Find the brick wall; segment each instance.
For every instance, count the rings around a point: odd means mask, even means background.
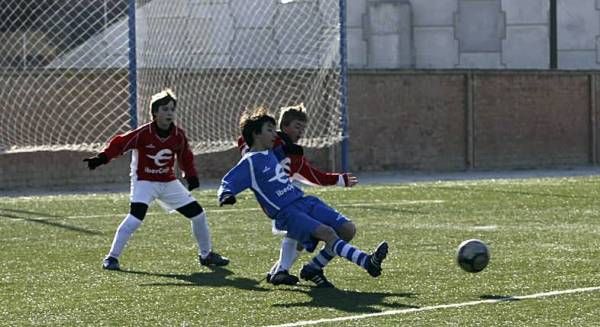
[[[396,170],[453,171],[469,169],[499,169],[584,165],[597,163],[600,146],[598,140],[598,107],[597,100],[600,89],[597,76],[586,72],[572,72],[414,71],[352,71],[349,80],[349,146],[350,170],[354,172]],[[95,172],[88,172],[81,160],[90,153],[63,152],[39,152],[0,155],[0,190],[31,187],[76,186],[92,183],[128,183],[128,157],[121,158]],[[239,158],[236,149],[224,152],[197,156],[197,166],[202,180],[220,178]],[[321,169],[339,169],[339,146],[323,149],[308,149],[307,156]]]
[[[465,77],[460,74],[438,74],[432,75],[420,74],[372,73],[354,73],[350,78],[349,89],[350,149],[351,167],[353,171],[393,170],[402,169],[435,170],[456,170],[465,168]]]
[[[474,146],[474,168],[494,168],[531,167],[584,164],[590,162],[591,155],[590,86],[589,76],[583,75],[551,75],[547,74],[531,75],[488,75],[474,76],[474,128],[473,132]]]

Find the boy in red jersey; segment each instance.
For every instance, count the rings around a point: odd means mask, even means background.
[[[192,232],[198,243],[200,264],[206,266],[212,265],[223,266],[229,264],[229,259],[212,251],[210,233],[203,208],[191,195],[190,191],[199,186],[199,182],[194,164],[194,158],[183,130],[174,125],[176,98],[172,91],[168,89],[152,96],[150,107],[153,121],[129,132],[113,137],[104,151],[93,157],[84,159],[89,169],[93,170],[128,151],[132,150],[131,175],[130,211],[118,227],[109,254],[104,258],[102,268],[110,270],[120,270],[118,259],[128,240],[141,224],[146,214],[149,205],[154,199],[158,200],[165,206],[176,210],[191,220]],[[175,157],[188,184],[187,190],[177,179],[174,172]]]
[[[350,173],[343,173],[323,172],[313,167],[303,154],[303,148],[296,144],[304,134],[308,118],[302,105],[282,108],[278,122],[279,128],[273,147],[282,146],[286,148],[287,157],[281,163],[286,169],[290,177],[305,184],[317,186],[329,186],[336,185],[346,187],[352,187],[358,183],[358,179]],[[267,275],[267,281],[275,285],[283,284],[290,285],[295,285],[299,281],[296,276],[289,274],[289,270],[299,255],[301,248],[296,240],[286,236],[282,239],[279,259],[273,266]],[[318,287],[327,288],[334,286],[324,277],[323,268],[336,256],[332,251],[322,250],[309,264],[305,264],[299,274],[303,279],[313,281]],[[354,226],[351,222],[339,231],[341,239],[349,241],[354,237],[355,231]],[[242,136],[238,140],[239,151],[243,154],[249,149]]]

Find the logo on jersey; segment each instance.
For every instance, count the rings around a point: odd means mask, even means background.
[[[288,174],[280,164],[278,163],[276,166],[275,172],[275,176],[269,179],[269,182],[277,181],[283,184],[287,184],[288,182]]]
[[[165,166],[172,158],[172,151],[169,149],[161,149],[157,154],[153,156],[147,153],[147,157],[154,160],[155,165],[159,167]]]
[[[292,191],[294,190],[294,186],[292,184],[288,184],[285,188],[278,190],[275,191],[276,195],[279,197],[283,196],[285,194],[290,191]]]
[[[292,174],[291,173],[291,159],[288,157],[286,157],[280,161],[280,163],[283,167],[283,168],[288,175]]]

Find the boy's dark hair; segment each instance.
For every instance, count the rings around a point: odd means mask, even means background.
[[[304,122],[307,122],[308,118],[303,104],[302,102],[301,104],[296,106],[284,107],[280,109],[279,124],[279,129],[281,130],[285,127],[290,125],[292,121],[296,120]]]
[[[275,119],[269,114],[266,108],[262,106],[259,106],[254,108],[246,110],[241,116],[239,126],[241,130],[242,135],[246,143],[250,147],[252,147],[254,140],[254,134],[258,134],[261,133],[263,125],[266,123],[272,123],[274,126],[276,123]]]
[[[151,114],[153,119],[160,106],[168,105],[169,101],[173,101],[176,106],[177,99],[174,93],[171,89],[167,88],[160,92],[153,95],[152,95],[150,104]]]

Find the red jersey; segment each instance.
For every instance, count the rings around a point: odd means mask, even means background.
[[[177,127],[173,124],[167,137],[162,139],[157,133],[157,127],[155,123],[148,123],[134,130],[113,137],[106,148],[103,152],[107,157],[109,161],[114,158],[121,155],[127,151],[132,150],[131,175],[139,180],[143,180],[161,182],[168,182],[176,179],[174,169],[175,158],[177,158],[178,165],[184,173],[184,177],[197,176],[197,172],[194,165],[194,158],[183,130]]]
[[[277,132],[278,136],[274,143],[274,147],[280,146],[291,147],[290,151],[285,151],[289,160],[289,176],[302,182],[308,184],[322,186],[329,186],[334,185],[347,186],[347,179],[346,174],[334,173],[325,173],[313,167],[303,154],[303,150],[301,146],[294,144],[284,132]],[[249,148],[242,136],[238,137],[238,148],[243,155]]]

